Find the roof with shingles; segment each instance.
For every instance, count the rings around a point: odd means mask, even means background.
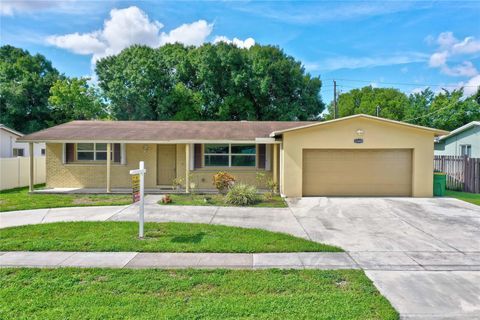
[[[252,141],[256,138],[268,138],[271,132],[316,123],[312,121],[294,121],[290,122],[272,121],[99,121],[73,121],[27,135],[19,139],[23,141],[39,142],[52,141],[189,141],[214,140],[235,141]]]

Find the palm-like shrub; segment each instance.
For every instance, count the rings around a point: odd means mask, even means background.
[[[226,203],[233,205],[245,206],[255,204],[258,200],[257,189],[253,186],[245,184],[239,183],[231,187],[225,197]]]
[[[218,191],[222,194],[226,194],[229,189],[234,185],[235,181],[235,177],[232,175],[228,173],[224,172],[217,172],[213,177],[213,183]]]

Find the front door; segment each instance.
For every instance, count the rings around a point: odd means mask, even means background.
[[[157,145],[157,185],[172,185],[172,181],[176,176],[176,145]]]

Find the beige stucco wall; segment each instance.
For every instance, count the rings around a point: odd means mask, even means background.
[[[61,163],[63,158],[62,153],[63,147],[61,143],[47,143],[46,162],[47,166],[46,183],[47,187],[54,188],[70,187],[83,188],[106,188],[106,164],[84,164],[80,163],[66,164]],[[126,164],[111,164],[111,188],[127,188],[131,187],[131,178],[129,170],[138,168],[139,161],[144,161],[147,172],[145,180],[145,188],[151,188],[156,186],[156,144],[148,144],[146,149],[144,144],[126,144]]]
[[[302,197],[302,160],[303,149],[395,149],[402,148],[413,149],[412,196],[417,197],[431,197],[433,192],[433,163],[434,133],[418,129],[371,119],[355,118],[294,131],[283,133],[283,148],[282,152],[283,162],[280,172],[281,176],[281,192],[288,197]],[[364,132],[364,144],[355,144],[353,139],[358,138],[356,131],[361,128]]]

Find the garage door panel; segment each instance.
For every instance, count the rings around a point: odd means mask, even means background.
[[[303,195],[308,196],[410,196],[412,183],[412,154],[410,149],[355,150],[312,149],[303,151]]]

